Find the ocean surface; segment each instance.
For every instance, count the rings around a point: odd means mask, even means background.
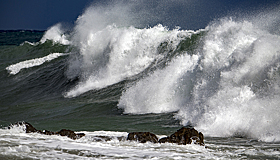
[[[160,24],[143,28],[119,21],[114,23],[113,18],[103,22],[107,15],[103,15],[95,9],[89,8],[76,20],[74,28],[65,30],[62,24],[55,25],[44,31],[24,30],[0,31],[0,159],[191,159],[280,159],[280,18],[279,10],[272,10],[244,18],[225,17],[209,23],[207,27],[196,30],[187,30],[176,27],[171,29]],[[183,126],[192,126],[205,135],[205,146],[191,145],[141,143],[128,141],[124,138],[119,141],[117,137],[126,137],[129,132],[146,131],[154,133],[160,137],[172,134]],[[21,121],[29,122],[36,128],[42,130],[58,131],[62,129],[70,129],[78,133],[83,132],[87,136],[76,140],[54,135],[50,136],[37,133],[25,133],[24,128],[15,126],[8,130],[9,125]],[[95,136],[108,136],[112,138],[110,141],[98,140]]]

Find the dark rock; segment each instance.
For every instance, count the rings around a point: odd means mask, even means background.
[[[82,137],[86,135],[84,133],[80,133],[76,134],[74,131],[70,130],[63,129],[58,132],[54,132],[46,130],[38,130],[31,125],[30,123],[26,122],[19,122],[15,124],[9,127],[8,126],[9,130],[12,126],[25,126],[25,129],[26,133],[38,133],[48,135],[57,135],[66,136],[72,139],[74,139],[74,140]]]
[[[161,138],[159,141],[155,134],[148,132],[133,132],[128,134],[127,140],[132,140],[137,141],[143,143],[147,142],[160,143],[175,143],[180,145],[184,145],[193,143],[195,144],[204,145],[203,139],[204,141],[203,134],[200,132],[199,132],[193,128],[187,128],[183,127],[180,129],[176,131],[178,132],[176,132],[171,135],[167,137]]]
[[[72,139],[74,139],[74,140],[82,137],[86,135],[83,133],[76,134],[74,131],[65,129],[63,129],[58,132],[55,133],[58,134],[62,136],[66,136]]]
[[[193,128],[187,128],[183,127],[173,134],[167,137],[161,138],[159,141],[159,143],[167,143],[165,142],[172,143],[176,143],[180,145],[192,144],[191,143],[193,142],[195,144],[204,145],[203,139],[204,141],[203,134],[200,132],[199,132]]]
[[[79,133],[77,134],[76,135],[77,140],[78,139],[83,137],[84,136],[86,135],[83,133]]]
[[[30,133],[37,132],[39,131],[30,124],[31,123],[25,122],[18,122],[14,124],[9,126],[8,129],[10,129],[14,126],[25,126],[25,129],[23,129],[27,132],[25,133]]]
[[[47,135],[55,135],[55,133],[51,131],[45,130],[41,131],[40,129],[39,132],[39,133]]]
[[[149,142],[158,143],[158,139],[156,135],[152,133],[148,132],[131,132],[133,133],[129,133],[127,139],[127,140],[131,140],[138,141],[142,143]]]
[[[31,125],[31,124],[26,122],[22,122],[26,127],[25,132],[26,130],[26,134],[27,133],[37,132],[38,130]]]
[[[74,131],[63,129],[58,132],[55,133],[58,134],[62,136],[66,136],[73,139],[76,137],[76,133],[75,135]]]

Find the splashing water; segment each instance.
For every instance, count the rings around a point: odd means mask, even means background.
[[[136,114],[169,112],[179,110],[175,117],[180,120],[183,125],[191,124],[203,131],[206,135],[215,136],[247,136],[267,141],[279,141],[279,121],[280,105],[279,94],[279,70],[280,37],[258,28],[254,23],[247,21],[235,21],[231,19],[223,19],[217,24],[210,25],[207,29],[207,34],[204,38],[203,43],[203,47],[198,51],[199,59],[195,58],[192,60],[183,60],[190,66],[174,65],[178,63],[183,64],[183,62],[178,62],[170,63],[165,69],[156,71],[148,77],[141,80],[124,92],[119,103],[119,107],[124,109],[125,113],[132,113]]]
[[[79,81],[63,95],[68,98],[75,97],[91,90],[101,89],[123,81],[126,85],[118,101],[118,108],[122,109],[127,114],[141,114],[175,112],[175,118],[179,120],[182,125],[192,125],[208,136],[243,136],[251,137],[266,141],[280,141],[279,127],[280,79],[279,68],[280,64],[279,29],[277,25],[279,21],[278,11],[272,11],[265,15],[261,14],[254,18],[245,18],[241,19],[226,18],[213,22],[204,29],[196,32],[177,28],[171,30],[160,24],[153,27],[139,28],[136,23],[135,16],[128,16],[131,11],[131,6],[126,7],[122,4],[117,3],[111,7],[90,7],[77,20],[73,32],[69,35],[64,34],[60,24],[56,25],[48,30],[41,40],[42,44],[48,39],[61,44],[74,46],[76,52],[70,54],[67,69],[65,74],[70,80],[77,76]],[[12,66],[19,66],[10,73],[16,74],[21,68],[38,65],[62,55],[51,54],[46,57],[24,61]],[[125,82],[132,77],[133,83]],[[195,46],[193,41],[197,42]]]
[[[165,27],[158,25],[150,28],[138,29],[132,26],[121,28],[115,25],[109,25],[105,28],[97,32],[91,30],[87,36],[87,38],[80,34],[79,35],[87,40],[79,40],[80,53],[82,57],[80,62],[73,63],[76,67],[70,64],[70,68],[75,71],[78,67],[82,74],[82,81],[73,89],[66,93],[66,97],[74,97],[93,89],[98,89],[114,84],[134,75],[141,73],[155,61],[163,57],[164,56],[158,53],[158,46],[165,41],[172,41],[173,45],[176,46],[184,36],[188,36],[194,33],[191,31],[180,31],[176,29],[170,31]],[[74,74],[70,70],[70,75]],[[79,66],[75,63],[81,64]],[[79,29],[82,26],[78,26]]]
[[[69,39],[68,41],[66,34],[65,36],[63,29],[62,31],[62,26],[59,22],[59,24],[57,24],[53,26],[49,29],[46,32],[40,41],[40,43],[45,43],[47,39],[48,40],[52,40],[55,43],[59,43],[65,45],[69,45],[70,43]]]

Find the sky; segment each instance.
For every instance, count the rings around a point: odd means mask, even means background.
[[[85,8],[91,4],[91,0],[0,0],[0,29],[3,30],[31,29],[34,30],[45,30],[50,27],[58,23],[67,23],[72,24],[76,20],[78,16],[82,14]]]
[[[189,29],[197,29],[206,27],[210,21],[227,15],[245,12],[249,12],[265,6],[278,5],[280,0],[126,0],[120,0],[120,1],[140,4],[153,12],[153,14],[158,16],[157,20],[153,20],[152,23],[161,23],[165,25],[178,26],[182,26]],[[62,23],[70,26],[74,24],[78,16],[82,14],[91,4],[97,4],[99,1],[107,5],[113,4],[117,0],[0,0],[0,30],[45,30],[58,23]]]

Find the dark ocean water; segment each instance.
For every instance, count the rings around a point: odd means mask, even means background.
[[[210,23],[206,28],[195,31],[176,28],[171,30],[161,24],[151,27],[141,28],[130,25],[123,26],[110,21],[99,21],[106,16],[90,8],[77,19],[74,29],[65,31],[60,23],[44,31],[0,31],[0,119],[1,131],[0,142],[1,158],[63,159],[98,158],[113,159],[117,158],[140,159],[162,158],[173,159],[179,158],[218,159],[260,159],[277,159],[280,155],[279,147],[280,135],[280,52],[279,11],[273,11],[261,14],[256,17],[244,19],[224,18]],[[150,131],[160,136],[171,134],[183,126],[193,126],[204,134],[207,148],[195,145],[183,146],[172,144],[141,144],[134,142],[113,140],[108,142],[96,142],[93,137],[97,135],[104,135],[113,137],[126,136],[128,132],[139,131]],[[9,130],[7,126],[19,121],[27,121],[38,129],[56,131],[64,128],[86,133],[86,137],[75,141],[63,137],[35,134],[26,134],[20,126]],[[99,17],[96,21],[92,16]]]
[[[42,43],[37,40],[43,38],[44,32],[38,31],[2,31],[1,33],[6,41],[1,46],[1,88],[1,124],[4,126],[19,121],[26,121],[31,123],[42,129],[57,130],[64,128],[70,128],[74,130],[83,130],[94,131],[99,130],[124,131],[149,130],[160,133],[166,133],[179,126],[179,122],[173,118],[173,113],[152,114],[144,115],[135,115],[123,114],[123,110],[118,108],[117,105],[123,90],[128,83],[133,83],[137,78],[126,79],[116,83],[100,89],[94,89],[79,96],[74,98],[65,98],[64,94],[79,82],[79,76],[68,78],[66,74],[73,53],[76,49],[70,45],[65,45],[48,40]],[[34,60],[34,62],[18,64],[18,67],[24,68],[14,75],[6,69],[9,65],[16,64],[27,60]],[[49,61],[38,58],[46,57],[52,53],[68,53]],[[165,125],[169,126],[173,129],[168,130],[163,129]],[[33,65],[40,61],[45,62],[38,66]],[[20,36],[21,43],[14,37]]]

